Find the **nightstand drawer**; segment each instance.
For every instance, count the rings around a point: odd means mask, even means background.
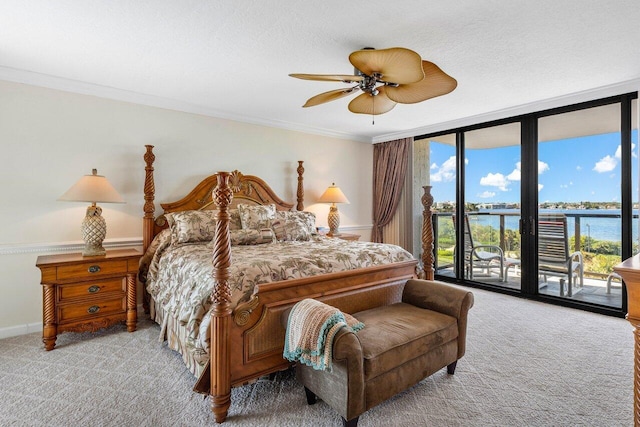
[[[96,260],[76,264],[62,265],[57,268],[57,279],[61,280],[79,278],[85,279],[92,276],[102,276],[112,274],[123,273],[127,272],[127,260],[104,260],[100,261]]]
[[[83,318],[100,317],[106,315],[113,314],[126,313],[126,298],[123,296],[119,296],[111,299],[105,299],[70,305],[62,305],[58,306],[58,321],[60,324],[78,319]]]
[[[112,292],[118,292],[122,294],[126,291],[126,278],[113,278],[75,284],[60,285],[58,288],[59,292],[59,302],[63,303],[70,299]]]

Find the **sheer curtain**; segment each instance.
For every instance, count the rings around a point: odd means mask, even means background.
[[[413,209],[412,200],[413,187],[411,178],[411,162],[409,162],[407,174],[400,199],[396,211],[391,220],[382,230],[383,236],[383,242],[395,244],[402,247],[408,251],[413,253],[413,246],[414,238],[411,225]]]
[[[412,137],[376,144],[374,145],[373,162],[373,227],[371,237],[372,242],[384,242],[383,228],[391,222],[397,210],[405,182],[413,139]]]

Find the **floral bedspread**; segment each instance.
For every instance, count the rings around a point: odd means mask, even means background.
[[[315,236],[309,241],[290,241],[267,244],[232,246],[232,264],[229,284],[232,290],[232,309],[240,302],[249,300],[260,284],[375,266],[414,259],[410,253],[395,245],[366,242],[350,242],[335,238]],[[213,286],[212,243],[202,243],[171,245],[169,233],[160,233],[141,261],[142,279],[155,302],[165,314],[164,323],[169,315],[186,329],[187,333],[181,346],[206,358],[209,347],[208,331],[210,318],[207,314],[211,308],[210,297]]]

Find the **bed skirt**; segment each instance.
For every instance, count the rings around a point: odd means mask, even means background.
[[[156,306],[153,297],[150,300],[150,317],[161,326],[161,330],[159,338],[160,343],[166,341],[169,348],[177,352],[181,355],[186,366],[195,377],[199,379],[209,360],[209,354],[204,352],[200,349],[192,348],[185,343],[187,343],[188,331],[186,327],[180,323],[178,319],[166,313],[161,306]]]

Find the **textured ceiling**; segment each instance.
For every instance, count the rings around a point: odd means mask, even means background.
[[[595,1],[591,0],[538,0],[534,1],[490,0],[427,1],[419,0],[348,2],[332,0],[313,2],[287,1],[203,0],[179,1],[169,0],[1,0],[0,5],[0,78],[266,125],[368,141],[445,122],[449,122],[617,84],[640,81],[640,35],[637,30],[640,14],[638,0]],[[348,59],[349,53],[367,46],[382,48],[399,46],[411,48],[458,80],[458,89],[447,95],[414,105],[399,105],[389,113],[376,117],[374,126],[370,116],[352,114],[346,108],[352,96],[311,108],[300,108],[306,99],[320,92],[343,87],[341,83],[304,81],[288,77],[288,73],[354,73]]]

